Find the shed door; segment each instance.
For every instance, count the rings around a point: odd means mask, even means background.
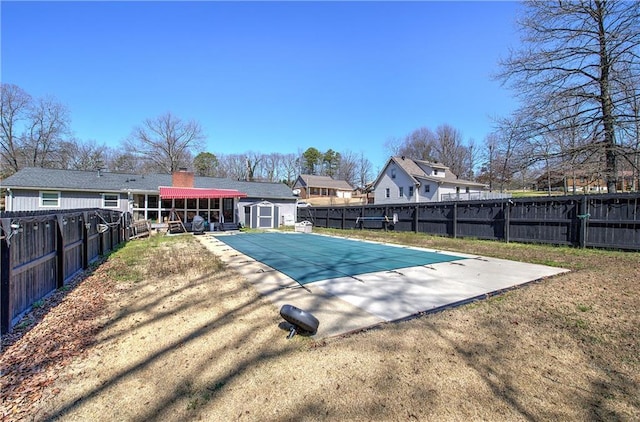
[[[257,205],[258,217],[258,228],[274,228],[273,220],[274,222],[274,209],[273,205],[269,204],[269,205]]]

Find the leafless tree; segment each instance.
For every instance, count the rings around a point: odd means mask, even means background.
[[[347,150],[346,151],[339,153],[339,162],[337,172],[333,177],[337,179],[346,181],[353,186],[357,186],[358,176],[357,167],[358,169],[358,156],[351,151]]]
[[[436,141],[434,147],[434,157],[439,161],[447,165],[454,174],[460,177],[468,173],[469,169],[467,166],[469,161],[469,150],[467,146],[463,144],[462,133],[458,130],[447,124],[443,124],[436,128]]]
[[[464,178],[470,180],[474,180],[475,176],[476,164],[478,162],[480,155],[480,150],[476,144],[475,140],[472,138],[467,141],[467,147],[468,153],[466,157],[466,162],[467,174],[461,174]]]
[[[144,172],[144,161],[140,160],[137,156],[125,151],[115,150],[109,150],[107,153],[107,159],[104,167],[113,172],[128,173],[135,173]]]
[[[358,178],[355,185],[359,187],[364,189],[368,183],[373,181],[373,173],[372,164],[370,160],[365,157],[364,153],[361,153],[358,161],[357,174]]]
[[[106,145],[100,145],[95,141],[92,140],[84,142],[74,139],[62,142],[59,154],[61,168],[79,170],[86,170],[107,169],[107,164],[109,151]]]
[[[2,173],[13,173],[25,166],[50,167],[61,167],[60,156],[62,143],[69,132],[69,114],[67,108],[52,97],[34,99],[27,93],[16,85],[8,84],[2,84],[0,152],[2,160]]]
[[[263,161],[263,154],[254,152],[245,152],[245,158],[247,170],[246,180],[251,181],[255,181],[259,179],[263,179],[260,173],[261,168],[260,167]]]
[[[1,93],[0,114],[0,156],[2,160],[0,164],[0,174],[7,175],[18,171],[21,167],[20,160],[21,151],[20,140],[21,123],[27,119],[32,100],[31,96],[18,86],[11,84],[0,84]]]
[[[193,120],[185,121],[168,112],[158,117],[151,119],[146,119],[141,126],[136,127],[129,138],[125,143],[126,150],[135,156],[149,161],[159,171],[165,173],[172,173],[182,167],[190,167],[193,151],[201,149],[204,136],[202,129],[199,123]]]
[[[69,133],[69,124],[70,120],[67,108],[51,97],[47,97],[36,100],[30,108],[28,119],[28,124],[23,135],[22,147],[26,162],[29,166],[40,167],[60,167],[60,162],[59,158],[60,148],[65,136]]]
[[[413,159],[429,161],[435,161],[435,145],[437,141],[436,135],[429,129],[425,127],[418,128],[405,137],[405,139],[397,151],[397,155],[401,156],[405,156]]]
[[[627,123],[623,125],[621,133],[622,143],[622,154],[624,158],[623,167],[631,168],[631,184],[628,188],[635,191],[640,190],[639,181],[640,183],[640,75],[637,75],[628,81],[629,83],[623,87],[625,93],[628,115]]]
[[[401,155],[400,151],[404,142],[403,138],[397,137],[389,137],[384,143],[384,149],[385,153],[389,156],[397,156]]]
[[[279,153],[272,153],[264,155],[262,162],[264,171],[263,177],[269,182],[274,182],[279,181],[281,173],[283,174],[282,168],[283,160],[283,154]]]
[[[236,180],[248,180],[248,172],[247,159],[245,154],[229,154],[225,155],[220,155],[219,159],[220,177],[230,178]]]
[[[283,175],[282,179],[288,186],[292,187],[294,184],[298,175],[300,174],[300,154],[289,153],[291,154],[284,154],[282,158]]]
[[[477,180],[488,184],[491,192],[498,183],[501,192],[510,185],[514,175],[529,165],[530,145],[526,136],[530,129],[526,126],[527,122],[523,116],[515,116],[508,118],[497,118],[495,130],[485,138],[484,144],[485,148],[485,163]]]
[[[638,50],[640,43],[640,2],[594,0],[540,1],[526,1],[525,13],[518,23],[522,31],[523,49],[514,52],[501,63],[503,71],[497,77],[511,84],[521,98],[525,108],[529,110],[547,110],[552,114],[552,108],[564,103],[549,100],[555,98],[572,99],[563,104],[579,105],[573,115],[579,126],[592,131],[592,143],[602,149],[605,157],[607,187],[610,193],[616,191],[616,165],[618,153],[615,130],[620,123],[624,96],[620,89],[633,74],[637,74],[639,65]],[[550,126],[541,128],[548,131],[558,130],[565,122],[557,121]]]

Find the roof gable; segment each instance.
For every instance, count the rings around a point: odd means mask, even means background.
[[[417,184],[421,184],[421,180],[433,181],[438,182],[443,182],[467,186],[485,186],[484,184],[458,178],[457,176],[450,171],[449,167],[443,164],[421,160],[415,160],[402,156],[392,156],[382,170],[376,179],[373,185],[374,189],[383,175],[391,164],[395,163],[401,171],[405,173]],[[435,169],[439,171],[444,170],[444,178],[430,175],[425,169],[430,168]]]

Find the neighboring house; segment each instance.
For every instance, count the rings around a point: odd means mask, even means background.
[[[598,193],[603,193],[608,191],[606,181],[599,172],[595,172],[580,170],[576,170],[563,172],[555,171],[546,172],[536,179],[536,183],[537,189],[543,191],[548,189],[567,192]],[[635,172],[626,170],[625,171],[619,170],[618,174],[616,186],[619,191],[627,191],[636,189],[640,184],[640,180]]]
[[[296,191],[300,198],[314,205],[324,204],[326,199],[339,198],[343,200],[351,199],[354,189],[349,183],[343,180],[336,180],[329,176],[321,176],[302,174],[297,179],[293,187],[295,193]]]
[[[294,224],[296,217],[296,198],[290,188],[282,183],[269,183],[238,181],[224,178],[196,177],[192,172],[180,171],[173,174],[133,174],[36,168],[25,168],[2,181],[2,188],[6,188],[5,205],[7,211],[13,211],[100,208],[112,209],[131,213],[134,220],[150,220],[154,223],[165,223],[174,211],[184,223],[190,222],[195,215],[200,215],[207,221],[213,223],[221,222],[236,223],[252,227],[257,223],[262,229]],[[262,218],[256,218],[252,213],[260,213]]]
[[[479,183],[460,179],[450,171],[447,166],[437,163],[411,159],[404,157],[391,157],[373,184],[374,198],[374,204],[394,204],[428,202],[473,199],[483,199],[486,191],[486,185]]]

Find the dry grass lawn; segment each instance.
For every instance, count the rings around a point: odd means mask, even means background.
[[[349,235],[551,265],[572,269],[570,273],[535,283],[487,300],[400,323],[393,323],[330,339],[297,336],[288,341],[276,307],[218,260],[191,236],[161,237],[130,242],[53,303],[44,305],[45,313],[5,340],[0,365],[4,380],[0,413],[4,420],[137,421],[231,420],[274,421],[328,420],[374,421],[443,420],[537,421],[542,420],[640,420],[640,254],[440,238],[413,234],[349,231]],[[52,343],[52,326],[61,339],[44,350],[40,345]],[[89,302],[93,305],[81,315],[72,313]]]

